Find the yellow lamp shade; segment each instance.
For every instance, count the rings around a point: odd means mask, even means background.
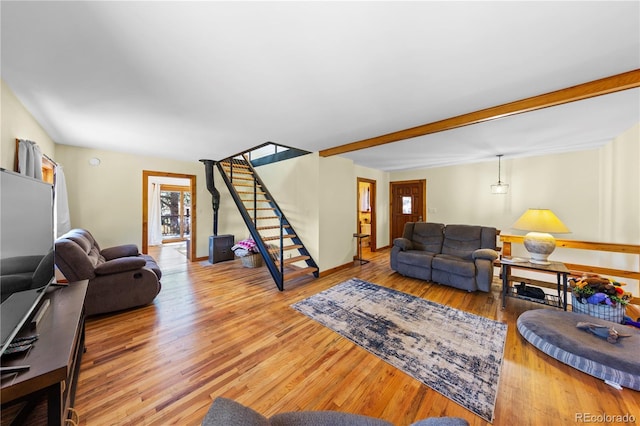
[[[552,211],[548,209],[535,209],[529,208],[512,226],[512,228],[520,230],[559,234],[557,233],[570,233],[570,231]]]
[[[512,226],[512,228],[526,231],[530,231],[525,237],[523,242],[525,247],[531,256],[530,262],[545,265],[549,265],[548,256],[555,250],[556,244],[555,238],[550,233],[569,233],[570,231],[554,213],[548,209],[528,209]]]

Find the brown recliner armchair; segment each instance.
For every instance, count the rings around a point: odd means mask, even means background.
[[[161,289],[160,279],[162,275],[161,271],[154,259],[148,255],[140,254],[136,245],[130,244],[107,248],[102,250],[90,232],[84,229],[74,229],[55,240],[55,264],[68,281],[89,280],[85,304],[86,315],[102,314],[146,305],[152,302]]]

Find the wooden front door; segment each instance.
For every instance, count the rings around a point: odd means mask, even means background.
[[[395,238],[401,237],[402,235],[405,223],[410,222],[417,222],[425,220],[426,203],[426,180],[416,180],[412,181],[390,182],[391,206],[391,242]]]

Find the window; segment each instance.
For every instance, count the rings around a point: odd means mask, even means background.
[[[403,196],[402,199],[402,213],[405,214],[412,214],[412,197],[410,196]]]

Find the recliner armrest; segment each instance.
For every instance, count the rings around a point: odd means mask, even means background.
[[[101,250],[100,254],[108,261],[114,259],[125,257],[134,256],[138,256],[139,254],[138,247],[134,244],[126,244],[108,248]]]
[[[121,272],[134,270],[143,268],[146,264],[145,259],[139,257],[132,256],[128,257],[123,257],[107,261],[99,265],[95,269],[95,275],[107,275]]]
[[[398,247],[402,250],[404,251],[413,249],[413,245],[411,241],[405,238],[401,237],[399,238],[394,239],[393,244],[394,246]]]
[[[476,249],[472,254],[472,256],[473,260],[480,259],[484,259],[489,260],[493,262],[494,261],[498,258],[498,254],[495,250],[491,249]]]

